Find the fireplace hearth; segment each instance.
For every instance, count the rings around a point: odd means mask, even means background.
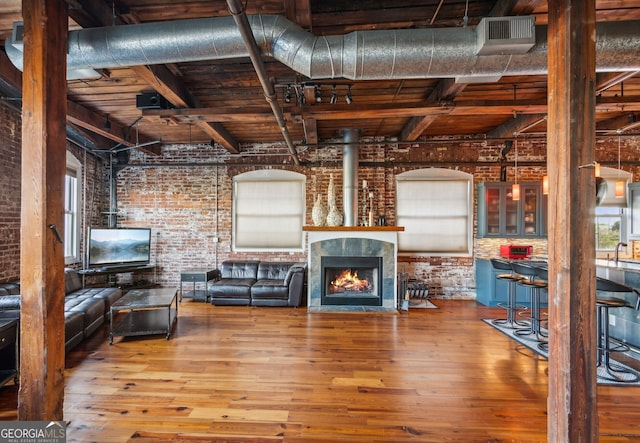
[[[383,257],[323,256],[321,260],[321,305],[382,306],[382,275]]]

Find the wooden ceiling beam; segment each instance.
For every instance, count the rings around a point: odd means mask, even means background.
[[[179,107],[200,107],[201,105],[198,100],[175,74],[165,65],[155,65],[151,66],[136,66],[131,69],[142,79],[152,87],[173,105]],[[81,27],[108,26],[114,24],[122,24],[126,23],[109,13],[110,9],[102,0],[91,0],[83,3],[83,9],[70,10],[70,15]],[[219,123],[198,122],[196,125],[206,134],[211,137],[232,153],[239,153],[239,146],[237,140]],[[132,20],[132,16],[127,15],[128,23]],[[99,125],[95,130],[102,135]],[[84,126],[76,121],[79,126]],[[159,149],[157,146],[152,149]]]
[[[453,78],[441,79],[426,99],[426,103],[438,103],[444,100],[450,100],[454,98],[466,87],[466,84],[456,83]],[[406,123],[401,132],[401,140],[413,141],[417,139],[433,122],[437,120],[433,115],[427,116],[419,116],[413,117]]]
[[[599,122],[596,126],[596,130],[599,132],[606,131],[605,134],[615,134],[622,133],[640,127],[640,114],[635,113],[630,114]]]
[[[284,113],[286,117],[299,123],[308,118],[319,120],[347,120],[449,115],[466,116],[494,115],[535,114],[538,119],[547,111],[547,98],[538,99],[506,100],[474,100],[439,103],[402,103],[369,105],[325,104],[309,106]],[[142,117],[175,118],[186,123],[209,122],[236,122],[257,121],[269,122],[273,115],[263,107],[225,108],[218,107],[214,108],[184,108],[180,109],[142,110]],[[596,97],[596,110],[600,112],[623,111],[635,112],[640,111],[640,96]],[[506,134],[518,132],[523,129],[511,127]],[[523,120],[523,127],[532,123],[529,119]]]
[[[312,25],[310,0],[284,0],[285,13],[287,18],[301,27],[305,29],[311,29]]]
[[[67,100],[67,121],[79,127],[83,128],[122,145],[129,147],[135,147],[137,143],[141,145],[152,142],[152,139],[143,135],[138,135],[136,140],[132,141],[130,136],[131,131],[131,127],[121,126],[118,122],[111,120],[111,129],[104,129],[104,125],[106,117],[86,108],[70,100]],[[160,155],[160,146],[150,146],[140,147],[139,149],[149,154],[156,155]]]

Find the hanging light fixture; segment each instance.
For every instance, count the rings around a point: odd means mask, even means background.
[[[332,104],[336,104],[338,100],[338,96],[337,91],[335,83],[333,86],[332,93],[330,99],[330,103]]]
[[[512,186],[512,200],[516,201],[520,200],[520,185],[518,182],[518,169],[517,165],[518,159],[518,152],[517,137],[514,142],[515,146],[515,180],[513,185]]]
[[[620,179],[620,168],[621,166],[620,161],[620,157],[621,141],[620,134],[618,134],[618,170],[617,175],[618,173],[618,179],[615,183],[615,198],[622,198],[625,196],[625,192],[626,182]]]
[[[347,104],[351,104],[353,100],[352,97],[351,93],[351,89],[352,85],[348,85],[347,93],[346,94],[345,99]]]
[[[544,175],[542,181],[542,189],[543,195],[548,195],[549,193],[549,187],[548,176],[546,175]]]

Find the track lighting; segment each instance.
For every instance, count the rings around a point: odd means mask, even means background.
[[[286,94],[285,92],[284,102],[286,103],[290,103],[291,101],[291,85],[287,85]]]
[[[111,123],[109,118],[109,114],[106,114],[106,119],[103,125],[103,129],[108,131],[109,130],[111,129]]]
[[[338,98],[336,86],[334,83],[330,100],[331,105],[332,104],[336,104],[338,99]]]
[[[347,104],[351,104],[353,100],[352,101],[351,89],[351,85],[348,85],[348,89],[345,98]]]
[[[316,86],[315,89],[315,102],[317,103],[321,103],[322,101],[322,97],[320,91],[320,86]]]

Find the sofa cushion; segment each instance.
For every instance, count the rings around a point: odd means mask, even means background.
[[[257,280],[258,261],[240,261],[230,260],[228,261],[224,261],[221,265],[221,279],[248,279]]]
[[[64,273],[65,271],[65,294],[69,294],[73,292],[82,288],[82,280],[80,275],[73,269],[69,268],[65,268]]]
[[[259,265],[257,279],[260,280],[268,279],[271,280],[278,280],[283,281],[291,267],[295,264],[294,263],[288,262],[261,262]]]
[[[84,313],[80,311],[65,311],[65,352],[68,352],[82,341],[84,337]]]
[[[234,279],[228,278],[226,279],[222,279],[215,282],[211,285],[210,292],[211,298],[243,298],[250,299],[251,287],[257,281],[254,279],[248,279],[238,278]]]
[[[90,297],[71,297],[67,296],[65,299],[65,311],[74,312],[82,312],[84,315],[84,334],[85,338],[89,336],[104,322],[105,304],[104,300]]]
[[[288,300],[289,294],[289,290],[288,283],[286,286],[283,280],[266,280],[258,280],[251,288],[251,295],[252,299],[271,299]]]

